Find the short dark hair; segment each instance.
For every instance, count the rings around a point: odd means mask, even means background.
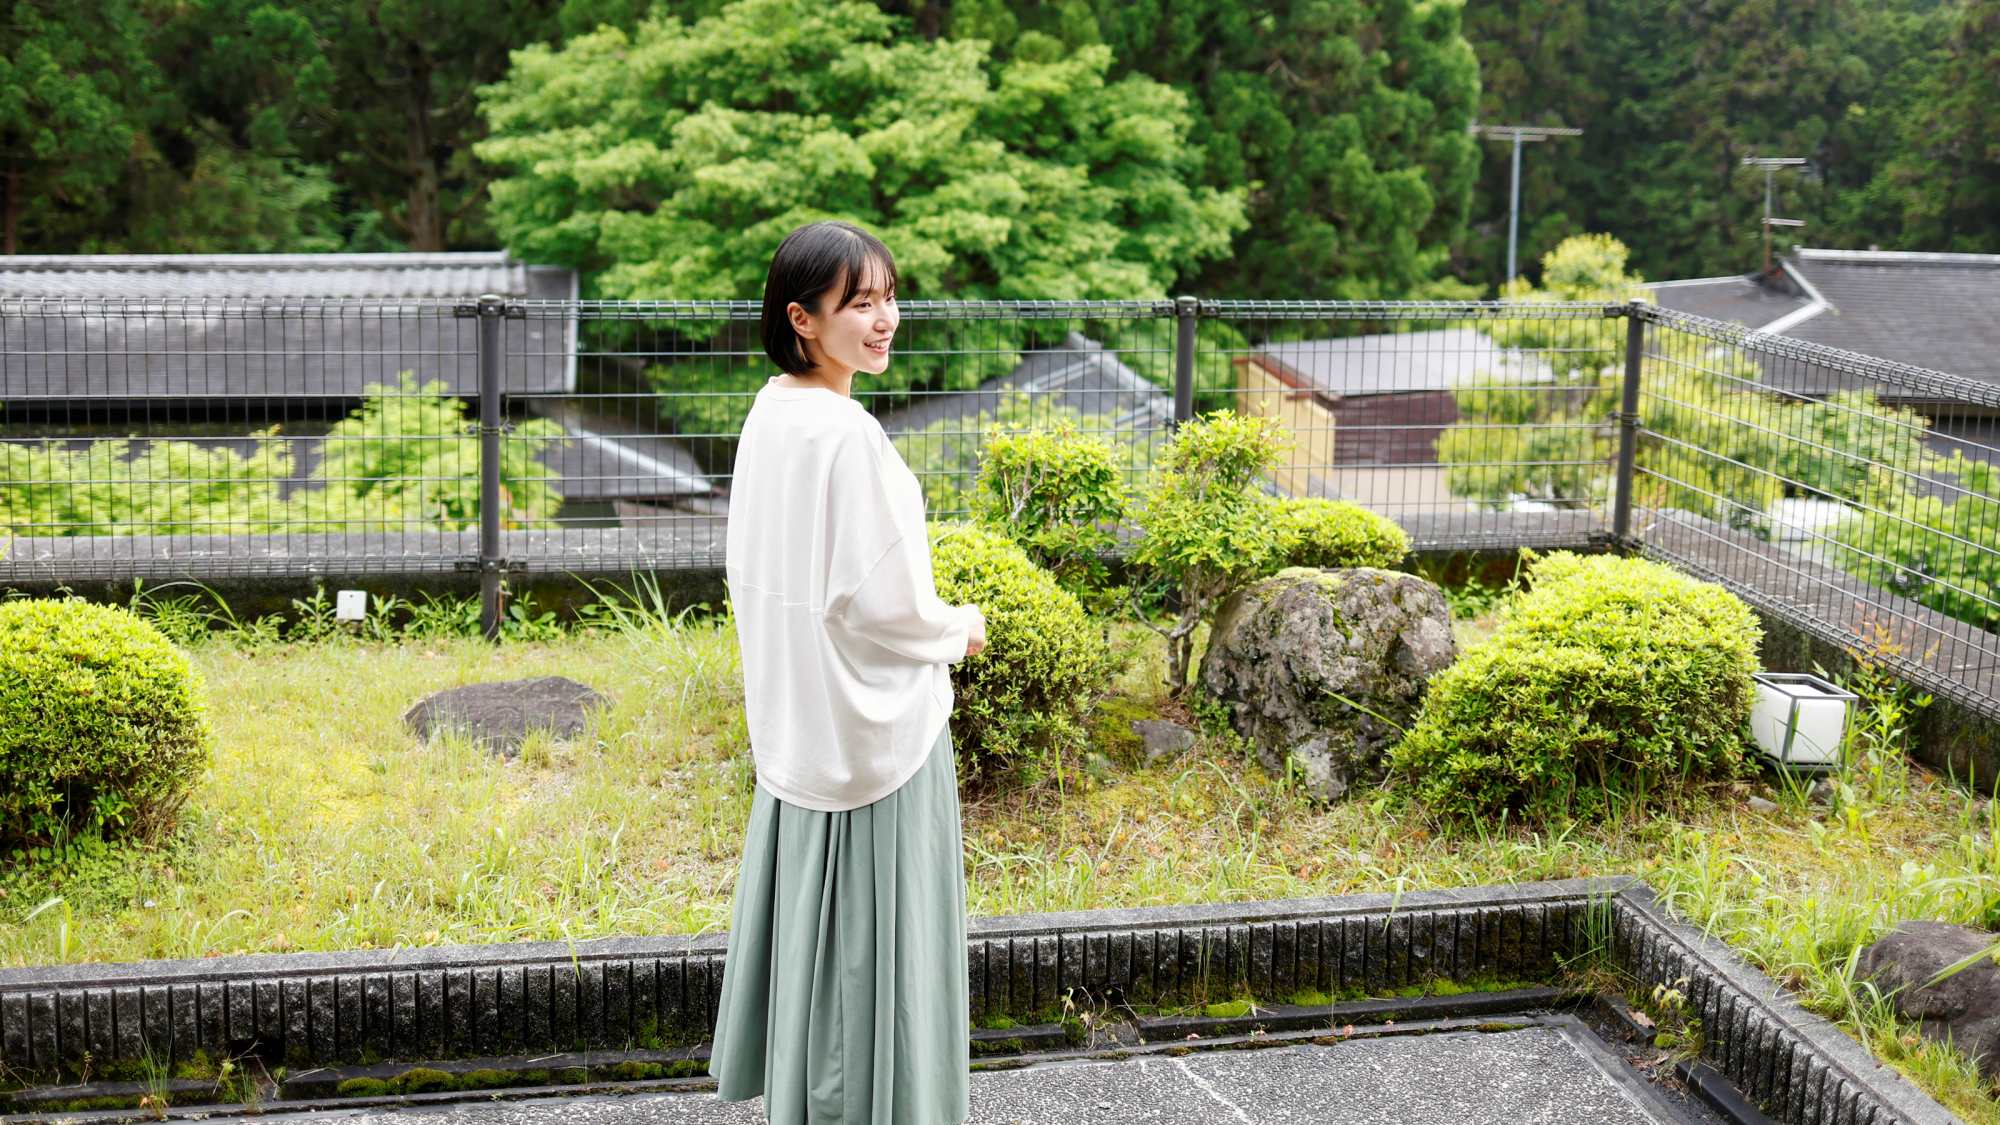
[[[829,220],[807,224],[791,231],[780,243],[768,268],[761,313],[761,333],[764,350],[782,371],[796,376],[812,368],[803,344],[785,311],[794,300],[807,309],[816,309],[816,302],[839,280],[844,278],[835,310],[845,305],[859,289],[871,260],[881,268],[891,293],[898,283],[893,257],[881,240],[849,222]]]

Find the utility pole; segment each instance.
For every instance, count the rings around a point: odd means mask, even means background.
[[[1507,269],[1507,280],[1511,281],[1517,274],[1517,253],[1520,186],[1521,146],[1525,142],[1540,142],[1550,138],[1582,135],[1582,130],[1573,128],[1511,125],[1496,126],[1475,124],[1468,126],[1468,132],[1489,138],[1512,138],[1512,158]]]
[[[1742,166],[1755,166],[1763,168],[1765,175],[1764,213],[1761,223],[1763,239],[1763,275],[1768,278],[1773,272],[1771,227],[1776,226],[1803,227],[1803,220],[1777,218],[1772,215],[1774,173],[1779,167],[1804,165],[1808,162],[1806,158],[1785,157],[1763,157],[1747,156],[1741,159]]]

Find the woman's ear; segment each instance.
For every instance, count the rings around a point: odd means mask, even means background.
[[[812,340],[815,336],[815,330],[810,316],[799,302],[789,302],[786,308],[787,317],[792,326],[801,338]]]

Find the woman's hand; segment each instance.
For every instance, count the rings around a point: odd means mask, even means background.
[[[967,654],[968,657],[981,651],[986,645],[985,621],[982,612],[977,605],[968,605],[973,611],[974,622],[970,632]]]

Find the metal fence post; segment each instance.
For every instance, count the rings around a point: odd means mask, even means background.
[[[1194,365],[1199,305],[1197,298],[1183,294],[1174,300],[1174,309],[1177,320],[1177,331],[1175,349],[1174,428],[1193,417]]]
[[[1621,408],[1614,416],[1619,425],[1619,434],[1613,516],[1612,539],[1616,549],[1623,551],[1631,549],[1631,509],[1639,421],[1638,410],[1645,323],[1642,302],[1634,300],[1625,306],[1623,314],[1627,319],[1626,351]]]
[[[480,532],[481,620],[484,637],[490,641],[499,637],[501,618],[500,587],[502,562],[500,536],[500,490],[503,320],[506,311],[504,297],[486,293],[477,300],[478,332],[480,472]]]

